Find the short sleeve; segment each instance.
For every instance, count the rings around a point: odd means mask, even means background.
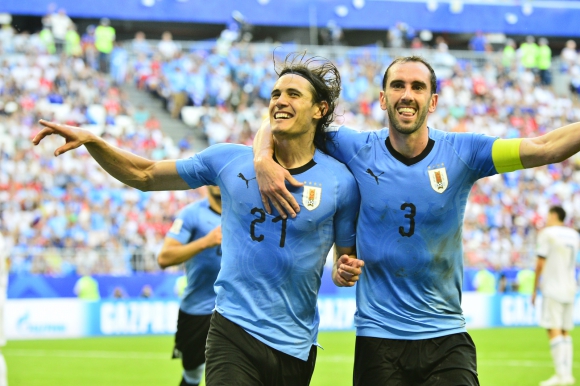
[[[178,173],[185,182],[193,189],[206,185],[216,185],[216,179],[220,171],[231,157],[237,146],[232,144],[218,144],[209,147],[192,157],[187,159],[181,159],[176,161],[176,166]]]
[[[188,205],[179,212],[166,236],[174,239],[178,241],[183,245],[189,243],[194,237],[197,226],[196,222],[199,217],[196,212],[199,206],[195,204],[193,205]]]
[[[345,247],[354,246],[356,243],[356,223],[360,205],[360,195],[358,187],[354,178],[350,172],[346,171],[343,180],[345,181],[344,186],[339,186],[338,192],[340,192],[338,200],[339,206],[334,220],[335,228],[335,242],[338,247]]]
[[[470,133],[462,134],[453,135],[453,147],[458,154],[461,160],[463,160],[471,170],[475,171],[477,178],[484,178],[498,173],[493,163],[492,152],[493,145],[497,138],[481,134]]]
[[[329,155],[343,163],[348,164],[360,150],[360,149],[370,141],[376,138],[376,132],[362,132],[343,126],[330,125],[326,130],[327,145],[326,150]]]

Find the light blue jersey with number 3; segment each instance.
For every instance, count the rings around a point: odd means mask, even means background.
[[[355,317],[357,335],[370,337],[414,340],[432,338],[466,331],[461,306],[461,294],[463,274],[462,226],[468,194],[476,180],[497,173],[492,160],[492,145],[497,138],[476,134],[450,133],[429,129],[429,143],[421,155],[407,160],[393,149],[388,139],[388,129],[362,133],[344,127],[334,128],[326,134],[337,143],[329,147],[329,153],[347,165],[357,180],[361,194],[361,207],[357,229],[357,255],[366,263],[357,285],[357,311]]]
[[[355,223],[360,201],[358,190],[353,176],[343,164],[319,151],[315,152],[313,160],[305,166],[290,171],[296,179],[304,183],[304,187],[290,190],[302,208],[297,218],[284,219],[277,213],[269,214],[264,211],[255,176],[252,149],[246,146],[230,144],[221,144],[210,147],[191,158],[177,161],[177,169],[180,176],[193,188],[203,185],[219,185],[222,197],[222,265],[215,284],[216,295],[216,310],[222,315],[243,328],[254,337],[273,348],[306,361],[311,347],[316,342],[319,320],[317,308],[317,298],[326,257],[333,243],[343,247],[355,246]]]

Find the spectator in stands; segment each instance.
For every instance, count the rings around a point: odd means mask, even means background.
[[[145,33],[143,31],[139,31],[135,33],[134,39],[131,42],[131,47],[132,53],[136,55],[143,54],[149,56],[152,52],[151,48],[148,42],[147,42]]]
[[[100,300],[99,287],[98,282],[90,275],[85,272],[83,272],[80,277],[75,284],[74,288],[74,292],[79,299],[88,300]]]
[[[52,33],[55,41],[56,53],[59,54],[63,52],[66,40],[66,35],[70,27],[73,23],[72,21],[66,13],[65,9],[60,8],[58,13],[53,13],[50,17],[50,24]]]
[[[578,56],[578,52],[576,50],[577,46],[575,40],[568,40],[564,48],[561,53],[560,57],[562,61],[563,71],[568,71],[572,66],[576,65]]]
[[[159,41],[157,48],[159,52],[164,60],[169,60],[174,58],[177,53],[181,50],[179,46],[173,40],[171,32],[165,31],[162,35],[161,41]]]
[[[477,52],[485,52],[489,50],[489,47],[488,42],[486,37],[482,31],[477,31],[473,37],[470,40],[468,44],[470,50]]]
[[[450,50],[449,49],[448,45],[443,36],[437,36],[435,40],[435,49],[439,52],[447,52]]]
[[[538,46],[535,42],[535,38],[530,35],[526,37],[525,42],[520,45],[519,50],[520,62],[524,69],[536,72],[538,67]]]
[[[86,31],[81,38],[81,45],[86,63],[92,68],[96,70],[99,68],[99,57],[98,52],[95,46],[95,26],[91,25],[86,27]]]
[[[45,25],[44,25],[39,35],[40,40],[44,46],[44,52],[48,53],[49,54],[55,54],[56,52],[55,42],[53,34],[49,26]]]
[[[547,86],[551,84],[551,72],[550,72],[552,61],[552,54],[551,49],[548,44],[548,40],[543,37],[539,39],[538,53],[537,62],[537,66],[539,73],[541,84]]]
[[[129,56],[127,51],[119,42],[115,42],[114,47],[110,54],[110,68],[111,76],[114,82],[118,87],[124,84],[127,76],[128,64]]]
[[[75,24],[71,22],[69,25],[69,28],[65,36],[65,47],[64,51],[67,56],[82,57],[82,52],[81,39],[77,31],[77,28]]]
[[[110,65],[110,54],[113,49],[116,36],[116,31],[110,24],[110,20],[107,18],[102,18],[94,33],[94,43],[95,47],[98,52],[98,56],[99,70],[104,73],[109,73]]]
[[[534,291],[535,278],[535,274],[534,270],[527,268],[521,268],[516,275],[515,283],[516,287],[518,293],[524,295],[532,295]]]
[[[486,268],[481,268],[474,277],[473,281],[473,285],[477,292],[484,294],[496,294],[496,279],[495,274]]]
[[[502,54],[502,66],[505,71],[509,72],[517,69],[513,67],[517,64],[516,60],[517,58],[516,51],[516,44],[514,40],[510,38],[508,38],[503,49]]]

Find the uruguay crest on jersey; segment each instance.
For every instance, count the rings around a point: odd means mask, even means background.
[[[442,193],[445,191],[448,186],[448,180],[445,168],[443,164],[439,164],[428,167],[428,173],[431,185],[431,186],[435,192]]]
[[[321,186],[313,186],[317,184],[315,183],[312,185],[307,185],[305,182],[304,189],[302,199],[302,203],[305,208],[309,210],[314,210],[319,206],[321,198],[321,193],[322,189]]]

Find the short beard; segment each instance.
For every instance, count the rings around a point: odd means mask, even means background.
[[[418,116],[416,122],[413,126],[409,127],[402,127],[399,123],[394,117],[396,116],[397,112],[393,107],[390,106],[387,108],[389,124],[389,129],[393,129],[401,134],[408,135],[412,134],[420,129],[426,120],[428,113],[428,108],[426,107],[418,111],[417,112]]]

